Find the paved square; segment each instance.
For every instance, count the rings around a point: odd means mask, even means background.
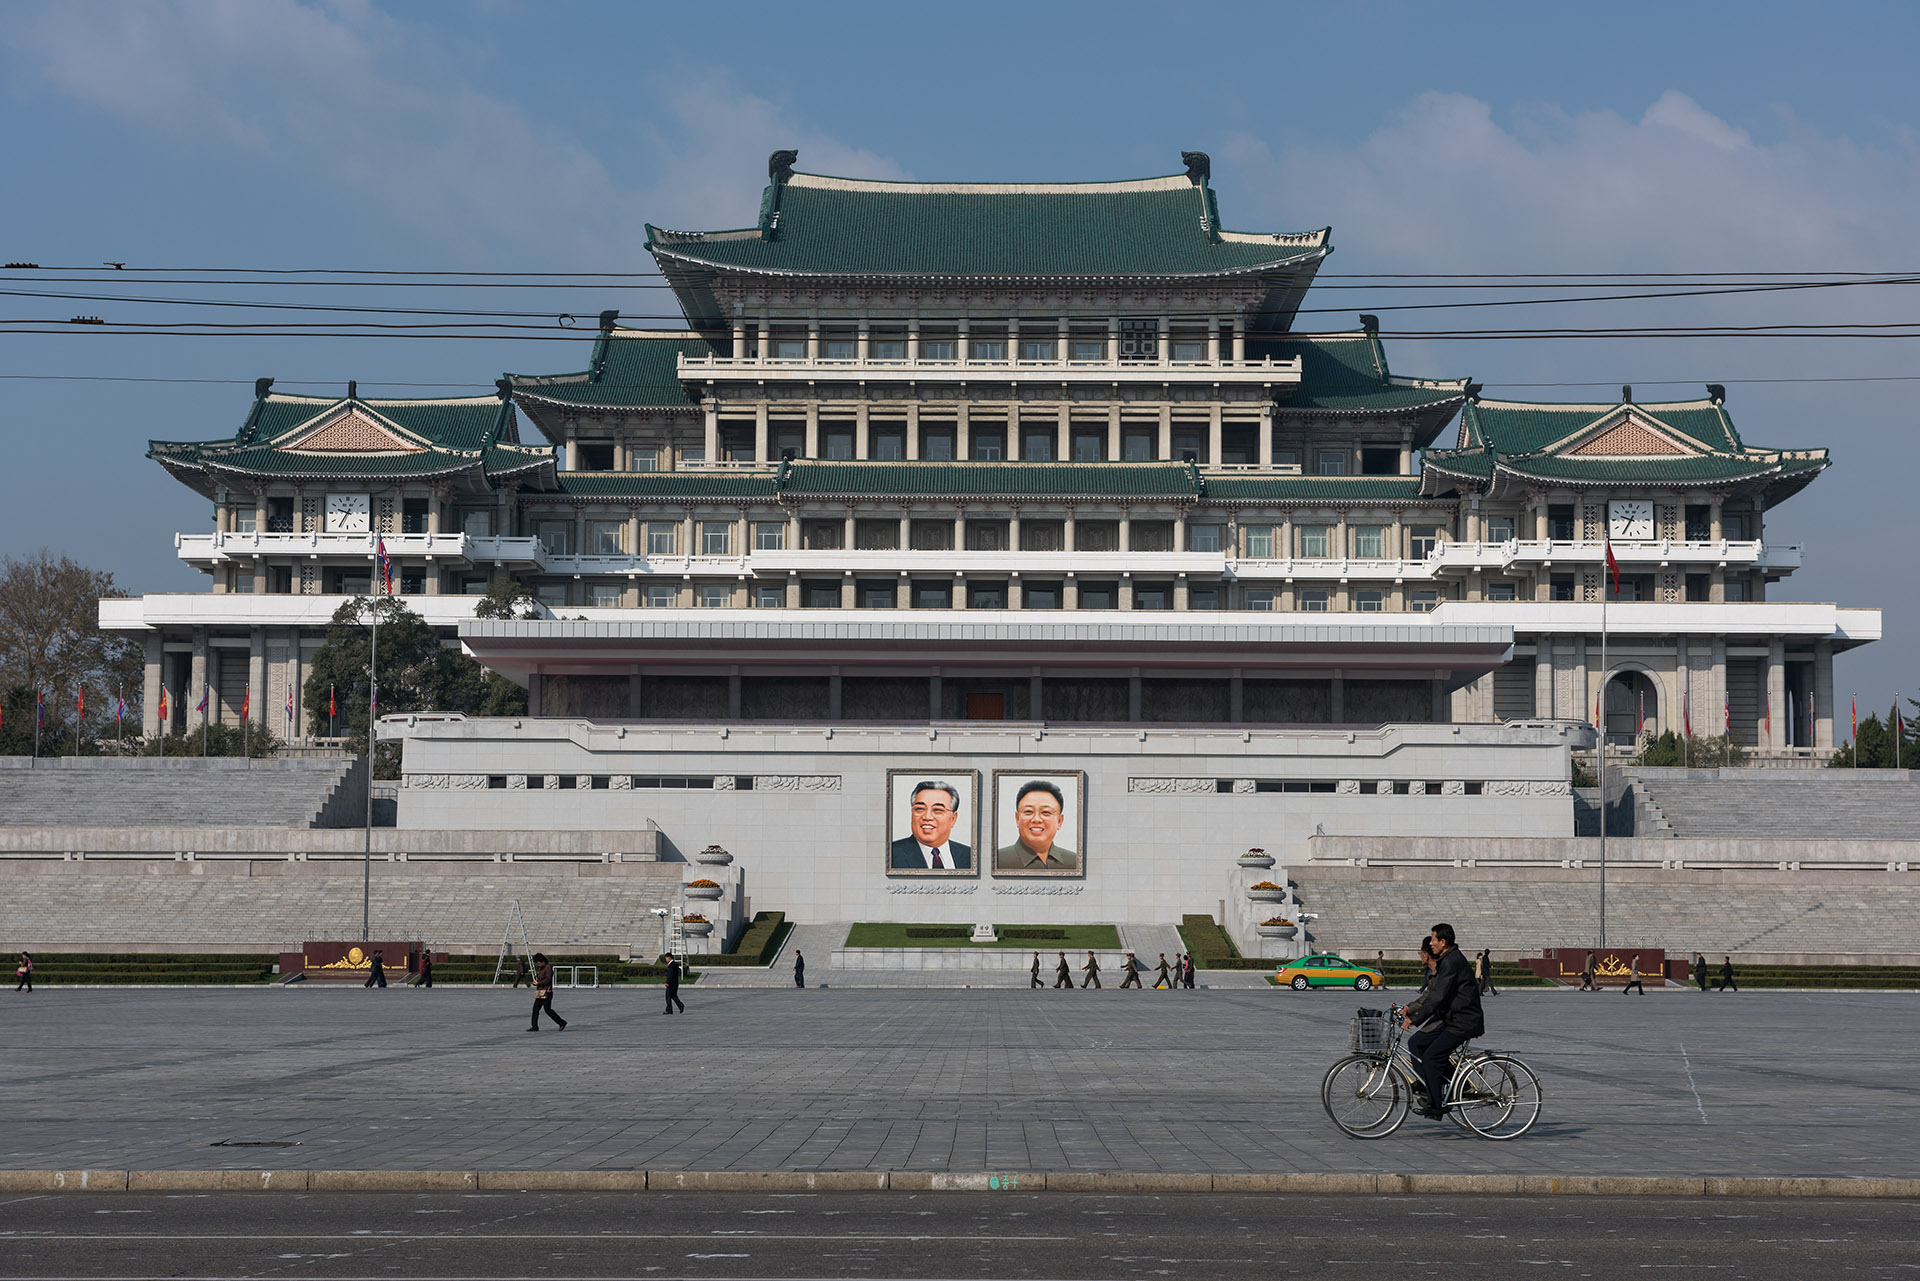
[[[646,1169],[1219,1172],[1393,1172],[1912,1178],[1920,1169],[1920,1102],[1911,1061],[1920,995],[1891,994],[1511,992],[1487,1000],[1491,1046],[1523,1055],[1543,1078],[1547,1108],[1532,1135],[1505,1145],[1415,1118],[1384,1142],[1347,1141],[1327,1121],[1317,1100],[1320,1075],[1345,1049],[1348,1016],[1406,993],[927,990],[685,990],[689,1014],[663,1018],[658,988],[560,992],[557,1004],[570,1030],[526,1033],[527,992],[466,989],[67,990],[10,996],[0,1068],[7,1085],[0,1168]]]

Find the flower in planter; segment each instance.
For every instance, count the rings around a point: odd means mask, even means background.
[[[711,854],[726,853],[727,851],[721,846],[717,844],[711,844],[702,850],[702,853]]]
[[[1260,924],[1264,926],[1276,927],[1294,926],[1296,923],[1292,920],[1285,918],[1276,917],[1263,920]]]
[[[689,888],[720,888],[717,882],[707,878],[699,878],[688,883]]]
[[[1262,881],[1250,887],[1253,891],[1277,891],[1285,888],[1270,881]]]
[[[683,915],[681,919],[683,924],[699,924],[710,923],[704,915],[697,913],[688,913]]]
[[[1255,858],[1264,857],[1266,852],[1263,848],[1255,847],[1249,849],[1243,857]]]

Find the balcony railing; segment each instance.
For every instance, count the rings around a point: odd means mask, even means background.
[[[1077,383],[1112,383],[1118,381],[1182,383],[1254,382],[1264,384],[1297,384],[1301,377],[1301,359],[1225,359],[1169,362],[1118,360],[903,360],[705,356],[680,355],[679,376],[687,382],[748,378],[758,381],[806,382],[842,378],[872,382],[967,381],[970,377],[1001,381],[1010,376],[1032,375],[1043,381]]]
[[[266,533],[244,532],[175,535],[178,558],[190,563],[210,565],[267,557],[369,559],[375,555],[375,535],[359,533]],[[478,537],[457,533],[435,534],[391,534],[383,536],[389,557],[441,561],[456,564],[482,562],[544,566],[545,554],[538,540],[530,537]]]
[[[1803,549],[1798,545],[1767,544],[1757,540],[1653,540],[1645,541],[1615,541],[1610,545],[1619,564],[1638,568],[1671,566],[1708,567],[1742,566],[1789,571],[1800,567]],[[1544,568],[1555,564],[1588,565],[1604,562],[1607,544],[1601,541],[1513,540],[1502,542],[1441,542],[1427,559],[1440,573],[1455,573],[1475,569],[1502,571],[1517,566]]]
[[[838,575],[842,573],[900,575],[1037,576],[1070,575],[1093,578],[1115,575],[1147,577],[1186,575],[1221,575],[1226,561],[1220,553],[1127,551],[1106,551],[844,550],[782,550],[757,550],[748,557],[747,571],[757,574],[818,573]]]

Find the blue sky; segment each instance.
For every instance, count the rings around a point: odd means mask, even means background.
[[[0,259],[67,265],[645,271],[642,223],[709,229],[752,221],[770,149],[796,146],[809,172],[972,180],[1089,180],[1178,172],[1180,149],[1208,150],[1226,224],[1261,231],[1333,226],[1336,251],[1323,276],[1385,272],[1920,271],[1920,94],[1910,68],[1920,9],[1900,4],[1335,5],[1207,4],[728,5],[298,3],[294,0],[26,0],[0,8]],[[0,547],[65,551],[140,590],[197,590],[204,581],[174,560],[171,534],[207,527],[206,505],[143,458],[145,440],[227,435],[244,414],[254,376],[399,394],[489,390],[497,374],[579,368],[585,341],[116,336],[91,329],[46,337],[0,333],[0,417],[17,483],[0,511]],[[1522,341],[1396,340],[1398,371],[1475,377],[1492,395],[1547,399],[1689,396],[1716,380],[1750,443],[1832,448],[1837,465],[1770,518],[1769,536],[1806,545],[1806,566],[1780,595],[1884,607],[1888,638],[1841,661],[1837,685],[1874,707],[1918,686],[1916,339],[1598,339]],[[1317,289],[1318,325],[1350,327],[1352,312],[1379,311],[1389,327],[1886,323],[1914,320],[1916,286],[1394,315],[1413,296],[1369,288]],[[406,291],[407,302],[571,314],[660,315],[661,293],[593,289]],[[0,319],[206,319],[205,309],[9,297]],[[386,303],[394,295],[261,284],[246,297]],[[148,291],[181,298],[236,297],[238,291],[182,285]]]

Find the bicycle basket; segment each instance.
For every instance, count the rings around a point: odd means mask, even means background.
[[[1388,1049],[1390,1040],[1390,1023],[1386,1011],[1361,1009],[1350,1022],[1350,1050],[1357,1053],[1382,1053]]]

